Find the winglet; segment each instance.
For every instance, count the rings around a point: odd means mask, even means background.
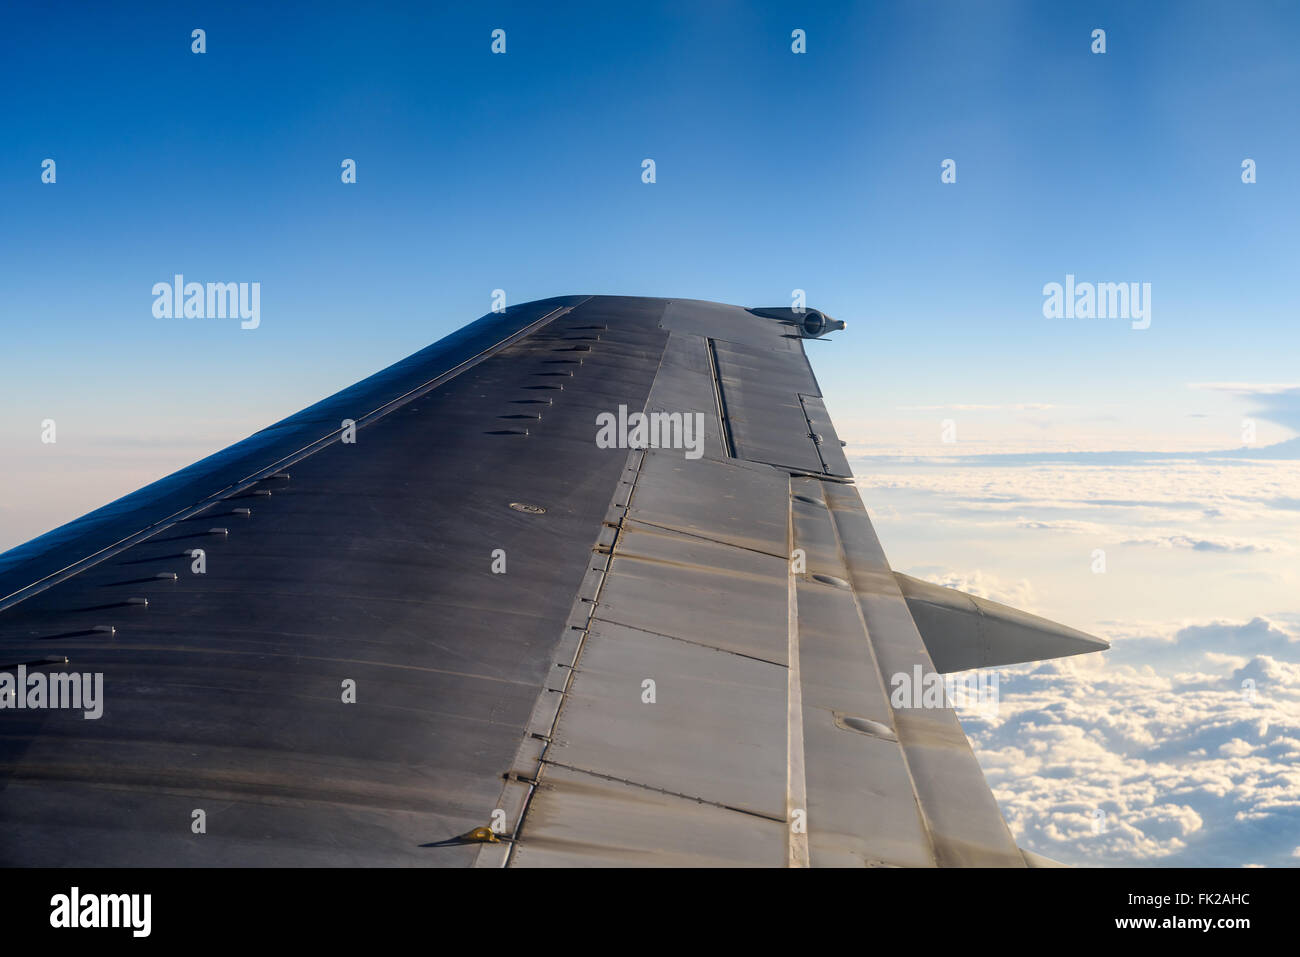
[[[895,573],[913,619],[938,672],[943,673],[1051,659],[1109,649],[1108,642],[1056,622],[954,589]]]

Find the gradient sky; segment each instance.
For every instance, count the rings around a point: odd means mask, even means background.
[[[788,306],[794,288],[851,328],[809,352],[894,566],[989,592],[1111,637],[1178,644],[1188,628],[1224,627],[1224,682],[1264,654],[1272,664],[1298,661],[1300,569],[1289,545],[1300,496],[1292,439],[1300,430],[1295,283],[1300,199],[1300,8],[1292,3],[896,3],[872,4],[492,4],[239,4],[232,11],[198,4],[10,7],[0,15],[0,324],[0,551],[216,450],[409,354],[488,311],[496,288],[512,303],[570,293],[645,294]],[[1169,851],[1189,819],[1177,810],[1116,847],[1049,826],[1056,809],[998,792],[1044,852],[1079,862],[1251,863],[1256,845],[1275,863],[1299,842],[1300,780],[1290,781],[1288,812],[1256,841],[1223,839],[1240,806],[1196,811],[1213,840]],[[155,319],[150,288],[180,272],[190,280],[261,282],[261,327],[242,331],[237,320]],[[1081,280],[1152,283],[1151,328],[1113,319],[1044,319],[1042,287],[1073,273]],[[1133,657],[1164,683],[1208,663],[1188,644],[1190,658]],[[1252,417],[1271,463],[1204,455],[1241,446],[1241,418]],[[983,739],[985,765],[1025,769],[1006,757],[1027,734]],[[1287,707],[1283,738],[1300,740],[1300,672]],[[1096,546],[1126,573],[1099,579],[1086,570]],[[490,54],[492,29],[507,30],[507,54]],[[342,159],[357,160],[358,183],[340,183]],[[45,418],[58,422],[58,444],[40,444]],[[1092,29],[1107,30],[1107,53],[1090,53]],[[190,53],[193,28],[207,30],[207,53]],[[792,29],[807,31],[807,54],[790,52]],[[942,420],[955,420],[958,443],[940,444]],[[40,182],[44,158],[57,160],[57,184]],[[1257,161],[1258,183],[1240,182],[1244,158]],[[1154,693],[1139,680],[1101,695]],[[957,161],[957,183],[939,182],[945,158]],[[657,161],[657,183],[641,182],[642,159]],[[1100,461],[1080,451],[1141,453]]]

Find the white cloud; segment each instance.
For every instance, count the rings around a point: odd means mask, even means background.
[[[1031,611],[1034,603],[1034,588],[1027,579],[1009,580],[981,570],[960,572],[949,569],[918,568],[907,571],[915,577],[983,598]]]
[[[870,509],[889,504],[892,495],[905,492],[930,502],[935,520],[965,526],[1073,533],[1112,545],[1208,552],[1295,554],[1300,537],[1300,463],[1294,460],[1221,462],[1171,460],[1143,465],[1056,465],[1008,466],[914,464],[885,469],[879,466],[857,471],[857,483]]]
[[[903,406],[898,407],[898,411],[1039,411],[1057,408],[1055,404],[1045,403],[1018,403],[1009,405],[993,404],[959,404]]]
[[[1215,383],[1189,383],[1188,388],[1196,390],[1219,391],[1247,395],[1267,395],[1278,394],[1300,390],[1300,384],[1294,383],[1286,383],[1256,384],[1240,382],[1219,382]]]
[[[1300,664],[1256,653],[1235,669],[1228,662],[1206,670],[1171,673],[1148,666],[1121,665],[1097,655],[1002,670],[1000,677],[1001,699],[997,714],[962,714],[963,723],[1007,820],[1022,846],[1073,865],[1178,864],[1237,866],[1246,861],[1283,864],[1295,855],[1277,836],[1300,828]],[[1252,622],[1236,625],[1206,625],[1236,650],[1276,646],[1277,629]],[[1204,632],[1184,627],[1172,643],[1201,668],[1208,663],[1201,651]]]

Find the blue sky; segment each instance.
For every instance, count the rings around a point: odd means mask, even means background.
[[[899,4],[791,6],[729,4],[452,8],[320,4],[227,12],[198,6],[11,9],[4,19],[5,147],[0,153],[7,322],[22,331],[3,371],[21,389],[105,393],[104,364],[137,369],[166,390],[234,369],[282,412],[351,381],[487,311],[491,289],[504,288],[511,302],[573,292],[646,293],[779,305],[802,287],[812,304],[853,322],[853,336],[818,361],[823,379],[855,406],[877,405],[902,391],[920,401],[1050,401],[1110,390],[1165,409],[1164,395],[1190,381],[1286,378],[1298,335],[1289,288],[1276,280],[1296,262],[1297,126],[1288,120],[1300,95],[1294,4]],[[262,282],[264,326],[252,334],[223,324],[158,322],[149,312],[149,286],[174,274]],[[1136,334],[1119,322],[1043,320],[1041,286],[1066,275],[1153,283],[1153,328]],[[342,158],[358,160],[358,184],[339,183]],[[507,55],[488,52],[493,27],[507,29]],[[1258,161],[1259,183],[1239,182],[1244,156]],[[190,53],[192,27],[207,29],[208,53]],[[808,54],[790,53],[792,28],[808,31]],[[958,183],[939,183],[939,162],[957,160]],[[58,162],[58,184],[41,184],[39,162]],[[1107,53],[1090,53],[1090,31],[1107,29]],[[644,157],[656,159],[658,182],[639,181]]]
[[[1196,771],[1221,782],[1226,763],[1258,760],[1283,777],[1300,723],[1300,569],[1297,453],[1280,445],[1270,462],[1207,455],[1241,446],[1242,418],[1256,421],[1259,447],[1292,440],[1300,424],[1295,293],[1300,189],[1300,8],[1288,3],[894,3],[873,4],[410,5],[151,4],[10,6],[0,17],[0,272],[5,346],[0,355],[0,551],[223,447],[405,356],[488,311],[496,288],[512,303],[570,293],[646,294],[785,306],[795,288],[851,328],[809,352],[894,566],[997,596],[1131,644],[1103,676],[1050,672],[1060,708],[1088,718],[1114,766],[1140,764],[1146,724],[1124,741],[1110,736],[1113,699],[1158,700],[1187,675],[1215,672],[1230,712],[1240,674],[1272,675],[1279,694],[1264,755],[1239,716],[1220,721]],[[1233,822],[1257,812],[1257,785],[1211,799],[1116,805],[1117,840],[1070,830],[1106,789],[1136,788],[1168,770],[1153,763],[1134,781],[1089,777],[1085,747],[1065,752],[1084,788],[1074,812],[1013,787],[1035,774],[1023,752],[1036,733],[1014,722],[974,733],[987,769],[1002,768],[1004,808],[1047,853],[1076,862],[1280,863],[1292,853],[1275,835],[1300,817],[1300,779],[1285,779],[1283,815],[1240,837]],[[261,282],[261,324],[154,318],[151,287],[179,272],[191,280]],[[1151,328],[1116,319],[1044,319],[1042,286],[1065,278],[1152,284]],[[1159,715],[1166,726],[1205,727],[1201,691]],[[1112,573],[1101,579],[1087,570],[1092,549],[1107,549]],[[44,418],[58,421],[58,445],[39,444]],[[490,53],[492,29],[506,30],[507,54]],[[357,161],[357,184],[339,182],[344,158]],[[207,53],[191,53],[192,29],[206,29]],[[956,160],[957,183],[940,183],[941,161]],[[1257,162],[1258,183],[1241,183],[1242,159]],[[791,53],[793,29],[807,31],[807,54]],[[1204,634],[1221,638],[1219,659],[1205,658]],[[41,183],[43,159],[57,161],[57,183]],[[1107,52],[1090,52],[1093,29],[1106,29]],[[955,421],[958,443],[940,444],[943,420]],[[641,182],[642,159],[655,159],[657,182]],[[1119,451],[1132,457],[1100,461],[1078,453]]]

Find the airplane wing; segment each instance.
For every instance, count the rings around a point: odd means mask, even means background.
[[[0,863],[11,865],[424,865],[1021,866],[1041,860],[1017,849],[952,709],[904,688],[949,671],[1102,649],[1104,642],[1021,612],[892,573],[866,515],[803,345],[843,325],[820,314],[664,299],[574,296],[529,303],[487,316],[405,360],[169,477],[0,556]],[[77,709],[69,676],[100,674],[103,692]]]

